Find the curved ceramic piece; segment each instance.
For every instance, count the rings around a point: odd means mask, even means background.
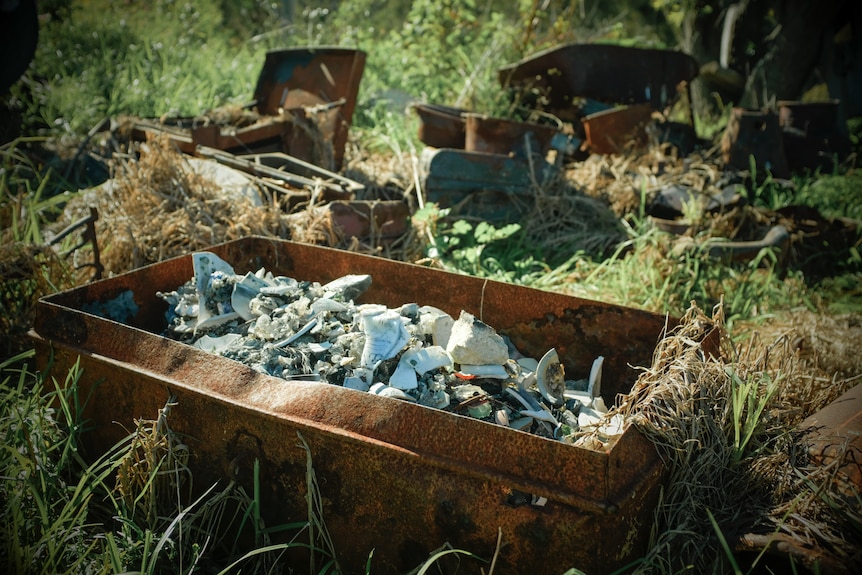
[[[403,390],[408,390],[418,388],[418,383],[417,374],[412,365],[405,361],[406,352],[401,358],[398,365],[395,370],[391,375],[389,381],[390,386]]]
[[[274,344],[274,347],[279,348],[284,347],[294,342],[300,337],[304,335],[317,325],[318,321],[318,317],[314,317],[301,328],[292,335]]]
[[[543,409],[538,410],[521,410],[520,412],[521,416],[530,417],[536,420],[543,421],[554,424],[558,424],[557,419],[553,415],[553,414]]]
[[[470,375],[483,378],[496,379],[508,379],[510,375],[503,365],[461,365],[459,372],[466,375]]]
[[[322,286],[326,298],[336,297],[346,301],[355,300],[367,291],[370,287],[372,283],[372,276],[365,274],[348,274],[330,282]]]
[[[443,367],[449,369],[453,368],[453,360],[443,347],[437,345],[425,347],[412,347],[403,353],[402,361],[407,362],[421,376],[429,371]]]
[[[360,317],[361,330],[365,332],[366,337],[361,358],[360,366],[374,369],[379,363],[396,355],[409,342],[409,335],[399,314],[393,310],[373,308],[361,310]]]
[[[243,278],[234,284],[233,290],[231,296],[231,307],[246,321],[253,319],[256,315],[251,311],[250,302],[259,294],[261,289],[270,285],[269,283],[249,271]]]
[[[192,254],[195,289],[199,301],[198,313],[199,327],[201,322],[207,321],[213,314],[207,309],[207,293],[213,274],[218,272],[231,276],[235,275],[233,268],[226,262],[216,255],[210,252],[196,252]]]
[[[381,383],[376,383],[370,387],[369,392],[370,393],[381,396],[394,398],[412,402],[416,402],[416,399],[403,391],[394,387]]]
[[[564,401],[565,384],[564,373],[564,367],[560,362],[556,350],[552,348],[541,359],[538,363],[536,373],[536,380],[537,386],[542,396],[553,405],[561,405]]]
[[[232,342],[241,337],[239,334],[229,333],[218,337],[212,337],[208,335],[204,335],[197,339],[193,344],[193,346],[208,352],[211,353],[217,353],[231,344]]]
[[[505,390],[508,394],[518,401],[526,410],[541,410],[542,408],[540,404],[532,397],[528,391],[510,387],[507,387]]]
[[[497,409],[494,413],[495,422],[499,425],[509,427],[511,422],[510,421],[509,413],[503,409]]]
[[[601,385],[602,369],[604,358],[603,356],[598,356],[594,361],[592,365],[589,377],[589,381],[588,390],[590,397],[595,398],[601,396]]]
[[[233,320],[238,320],[242,317],[237,313],[233,311],[217,315],[207,315],[206,319],[201,321],[199,316],[197,323],[194,326],[194,332],[196,333],[201,330],[211,329],[220,326]]]

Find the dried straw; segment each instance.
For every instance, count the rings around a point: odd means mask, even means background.
[[[137,157],[117,157],[111,186],[93,189],[72,201],[66,211],[66,219],[70,221],[90,206],[95,206],[100,214],[96,224],[102,262],[108,275],[116,274],[169,258],[208,248],[212,245],[253,235],[278,238],[401,259],[417,253],[417,238],[411,234],[385,246],[378,230],[372,230],[371,238],[348,238],[332,221],[327,206],[318,202],[319,190],[310,190],[311,200],[295,207],[288,213],[285,198],[262,188],[262,195],[268,200],[262,205],[254,205],[250,199],[222,194],[220,184],[196,172],[189,163],[189,159],[175,148],[167,137],[151,137],[140,149]]]
[[[788,553],[787,538],[796,542],[797,557],[809,565],[818,558],[823,566],[837,567],[857,565],[860,559],[859,501],[836,493],[834,471],[808,463],[805,434],[795,430],[800,416],[796,403],[800,384],[804,384],[804,376],[797,375],[798,360],[789,337],[782,336],[766,347],[754,336],[744,348],[735,346],[725,332],[721,304],[709,319],[693,303],[677,327],[665,336],[656,348],[652,366],[645,369],[633,388],[609,414],[620,413],[655,444],[666,466],[665,486],[655,516],[650,549],[637,572],[676,572],[692,566],[697,573],[721,573],[727,571],[727,555],[709,516],[714,518],[721,533],[737,549]],[[733,400],[742,382],[753,381],[751,400],[765,403],[750,440],[741,450],[735,442],[735,424],[755,416],[749,404],[743,415],[735,414]],[[720,341],[718,356],[708,353],[710,339]],[[770,394],[769,382],[775,382],[775,392]]]

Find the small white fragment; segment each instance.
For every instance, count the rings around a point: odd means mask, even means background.
[[[443,367],[450,369],[453,367],[453,362],[451,357],[445,349],[440,346],[435,346],[424,347],[414,346],[404,352],[401,361],[406,362],[421,376],[431,370]]]
[[[538,507],[543,507],[547,504],[548,500],[546,497],[533,495],[532,497],[531,504]]]
[[[603,356],[598,356],[594,361],[591,367],[591,371],[589,377],[589,382],[588,391],[591,397],[595,398],[601,394],[601,387],[602,369],[604,358]]]
[[[418,382],[416,372],[412,366],[407,362],[404,361],[404,357],[403,355],[398,365],[395,370],[391,375],[389,380],[389,384],[397,389],[406,390],[414,389],[418,387]]]
[[[503,365],[461,365],[459,372],[466,375],[471,375],[479,377],[494,379],[506,379],[510,376]]]

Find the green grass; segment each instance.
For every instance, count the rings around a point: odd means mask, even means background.
[[[552,23],[537,12],[537,26],[527,29],[524,19],[538,3],[522,0],[514,8],[495,2],[417,0],[399,12],[405,19],[376,27],[364,14],[381,4],[373,0],[350,0],[336,10],[304,9],[290,25],[275,20],[270,4],[248,0],[223,13],[216,1],[129,3],[94,0],[72,3],[71,18],[44,23],[33,71],[11,96],[27,106],[25,128],[30,136],[0,148],[0,214],[4,246],[44,246],[44,227],[55,219],[75,187],[59,173],[48,171],[27,151],[49,137],[80,136],[104,118],[127,114],[145,117],[193,115],[228,103],[249,101],[267,48],[330,44],[362,48],[369,53],[353,127],[354,137],[362,148],[401,154],[418,149],[415,120],[393,103],[402,96],[466,107],[504,116],[519,112],[497,86],[496,68],[557,40],[570,38],[579,16]],[[294,523],[266,527],[259,501],[261,479],[257,465],[250,494],[236,484],[208,489],[194,500],[189,491],[164,490],[155,477],[168,469],[181,485],[190,480],[179,452],[160,452],[131,500],[115,490],[116,477],[152,427],[143,427],[94,462],[81,458],[78,440],[85,427],[74,415],[84,398],[76,397],[77,367],[54,382],[29,366],[34,351],[8,348],[0,359],[0,431],[5,443],[0,455],[0,498],[4,513],[2,559],[8,573],[200,572],[202,563],[216,562],[221,572],[270,572],[290,545],[311,549],[309,572],[338,574],[337,543],[327,533],[310,450],[300,437],[298,447],[307,452],[308,516]],[[724,265],[697,251],[673,252],[669,235],[649,225],[642,213],[624,220],[625,239],[609,257],[573,243],[542,249],[520,224],[500,225],[448,220],[432,205],[416,216],[432,226],[427,255],[449,270],[680,316],[693,301],[706,310],[723,301],[728,324],[802,306],[832,313],[860,310],[862,274],[858,243],[835,255],[841,274],[812,281],[796,269],[782,269],[775,253],[765,249],[752,262]],[[747,191],[750,202],[771,210],[795,203],[816,207],[823,216],[862,219],[862,179],[857,171],[843,169],[795,178],[790,187],[753,173]],[[64,270],[38,258],[38,274],[18,281],[4,272],[1,297],[4,334],[21,344],[36,298],[68,286]],[[757,430],[770,381],[736,380],[734,446],[741,455]],[[628,36],[620,22],[594,22],[605,40],[624,42]],[[467,550],[442,549],[416,570],[430,572],[436,560],[451,553],[475,558]],[[701,131],[720,131],[721,118],[700,124]],[[213,533],[230,552],[214,556]],[[374,572],[373,550],[369,550],[366,573]],[[240,544],[250,531],[253,548]],[[398,98],[386,99],[396,89]]]

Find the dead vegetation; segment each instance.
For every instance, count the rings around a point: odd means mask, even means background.
[[[858,492],[840,490],[848,481],[838,481],[843,452],[829,465],[819,465],[808,456],[809,438],[799,423],[853,386],[856,378],[836,379],[823,387],[807,372],[791,334],[763,340],[755,335],[743,345],[735,345],[724,330],[721,306],[717,306],[711,319],[693,304],[679,326],[659,342],[652,362],[617,408],[658,447],[669,474],[655,516],[650,549],[639,572],[675,572],[692,567],[699,573],[726,573],[732,552],[751,551],[750,563],[762,566],[781,558],[773,566],[786,571],[788,554],[805,568],[826,573],[852,573],[862,565],[862,533],[859,528],[862,517]],[[720,340],[718,357],[710,352],[709,339]]]

